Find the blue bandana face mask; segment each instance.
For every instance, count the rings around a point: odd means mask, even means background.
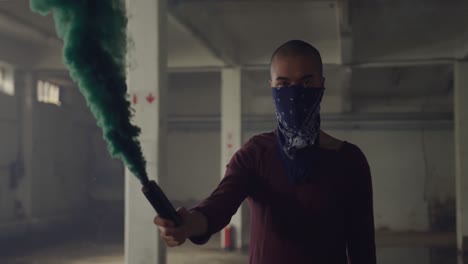
[[[309,147],[317,146],[319,138],[320,126],[320,104],[322,100],[324,92],[324,88],[307,88],[301,85],[296,85],[282,88],[272,88],[272,93],[276,109],[276,114],[278,123],[277,130],[277,140],[280,152],[283,162],[286,166],[291,182],[296,183],[302,181],[310,173],[305,163],[311,163],[308,157],[298,156],[298,152]]]

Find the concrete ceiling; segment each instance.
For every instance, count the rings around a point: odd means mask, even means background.
[[[223,27],[223,34],[228,35],[232,42],[227,44],[234,47],[235,51],[230,59],[238,64],[249,65],[263,65],[268,64],[272,51],[279,45],[290,39],[302,39],[314,43],[321,51],[325,63],[339,63],[340,56],[338,37],[339,37],[336,5],[334,1],[313,1],[305,2],[271,1],[273,2],[255,1],[250,2],[224,1],[217,2],[213,1],[195,2],[190,1],[186,3],[180,3],[172,8],[200,29],[201,34],[209,35],[206,29],[210,29],[209,23]],[[202,10],[209,21],[202,21],[200,14]]]
[[[29,0],[4,0],[0,2],[0,41],[5,43],[0,43],[0,60],[4,60],[12,64],[23,66],[25,52],[29,58],[28,66],[34,68],[61,69],[65,69],[61,61],[61,42],[56,36],[54,23],[51,14],[45,17],[32,12],[29,7]],[[168,30],[169,54],[168,61],[169,67],[219,67],[223,65],[223,62],[217,58],[193,32],[188,27],[169,15],[168,20]],[[15,45],[6,47],[9,42],[18,44],[15,52]]]
[[[460,0],[437,1],[427,0],[361,1],[353,1],[351,12],[354,45],[353,56],[354,63],[367,62],[417,60],[426,60],[442,58],[459,58],[467,55],[468,37],[468,23],[466,19],[468,12],[468,1]]]
[[[201,67],[220,67],[224,64],[223,61],[216,57],[204,44],[201,40],[196,37],[192,31],[179,20],[170,15],[168,18],[168,37],[169,41],[168,50],[168,67],[173,68],[182,68],[186,67],[190,68]]]
[[[169,0],[168,35],[168,66],[172,69],[193,70],[199,68],[216,68],[233,65],[240,65],[265,70],[271,53],[278,45],[290,39],[303,39],[317,46],[329,70],[325,72],[331,93],[339,93],[345,76],[339,66],[344,63],[352,68],[352,96],[368,97],[377,96],[411,96],[423,93],[441,94],[451,85],[451,62],[456,59],[468,57],[468,23],[465,18],[468,13],[468,1],[462,0],[308,0]],[[27,0],[2,0],[0,4],[0,59],[15,65],[48,70],[64,70],[60,54],[61,43],[55,36],[55,30],[51,16],[43,17],[31,12]]]
[[[9,1],[5,1],[0,1],[0,15],[10,18],[10,22],[14,23],[17,25],[21,25],[21,24],[34,30],[41,34],[45,37],[56,37],[54,23],[51,16],[44,17],[31,11],[30,12],[29,1],[19,0]],[[2,27],[3,32],[6,28],[7,24]],[[11,30],[15,30],[12,27]]]
[[[253,0],[249,1],[217,0],[171,0],[169,22],[169,67],[218,67],[224,64],[266,65],[273,49],[288,39],[298,38],[311,42],[321,50],[325,64],[340,64],[342,51],[341,43],[343,34],[340,22],[343,15],[348,16],[351,28],[352,46],[352,64],[378,62],[460,58],[468,55],[468,23],[464,22],[468,13],[468,1],[460,0],[440,1],[424,0],[381,0],[377,1],[363,0],[349,1],[349,8],[342,13],[339,4],[342,0],[301,0]],[[26,45],[33,45],[37,49],[56,44],[55,30],[51,16],[45,17],[32,13],[27,0],[5,0],[0,2],[0,33],[0,37],[13,39]]]

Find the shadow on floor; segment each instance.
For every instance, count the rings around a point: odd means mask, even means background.
[[[53,234],[37,234],[32,237],[27,237],[4,244],[0,248],[0,263],[5,264],[110,264],[123,263],[123,227],[120,231],[112,230],[100,230],[99,236],[92,227],[72,234],[67,230]],[[378,251],[378,264],[466,264],[468,261],[461,262],[453,243],[452,234],[393,234],[378,234],[377,239]],[[183,264],[187,263],[194,264],[235,264],[248,263],[248,253],[244,251],[227,252],[219,248],[219,235],[215,235],[207,245],[197,246],[188,242],[181,247],[167,249],[168,264]]]

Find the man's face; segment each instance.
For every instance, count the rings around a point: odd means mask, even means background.
[[[321,72],[319,62],[310,57],[304,56],[282,56],[280,55],[273,58],[270,71],[271,72],[270,87],[284,87],[301,84],[306,87],[320,88],[324,86],[324,79]]]

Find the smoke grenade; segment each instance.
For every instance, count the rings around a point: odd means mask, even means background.
[[[76,82],[99,126],[107,143],[108,149],[113,157],[120,158],[134,175],[143,183],[143,192],[155,209],[163,216],[170,216],[173,221],[178,216],[168,199],[154,181],[149,181],[146,169],[146,164],[138,137],[141,130],[130,122],[133,115],[128,98],[126,81],[127,21],[125,6],[122,0],[30,0],[31,10],[46,15],[52,12],[58,36],[63,40],[63,61],[68,68],[72,79]]]

